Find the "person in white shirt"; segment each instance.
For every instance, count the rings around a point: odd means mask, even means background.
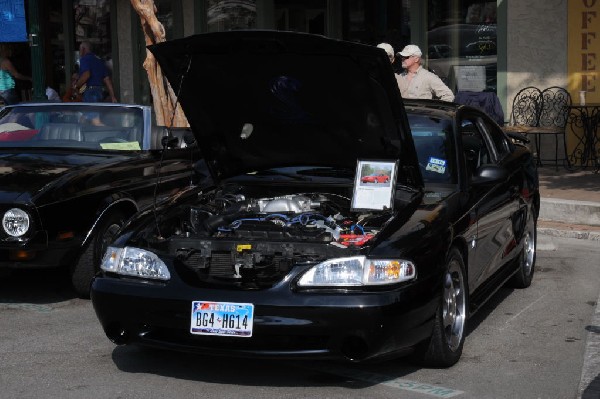
[[[451,102],[454,100],[454,94],[442,80],[435,74],[427,70],[421,65],[422,59],[422,52],[418,46],[410,44],[404,47],[404,49],[398,53],[401,57],[404,70],[401,74],[397,74],[396,77],[401,94],[403,98],[424,99],[439,99]]]

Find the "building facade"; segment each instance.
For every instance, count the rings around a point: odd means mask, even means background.
[[[155,0],[158,18],[165,28],[167,40],[183,37],[197,33],[246,28],[302,31],[374,45],[386,41],[399,52],[405,44],[413,43],[421,46],[427,66],[443,78],[453,90],[474,88],[497,92],[508,120],[513,96],[522,87],[532,85],[542,88],[552,86],[569,87],[574,99],[581,88],[581,68],[591,68],[592,78],[587,86],[588,100],[600,102],[595,86],[595,56],[586,58],[588,64],[568,64],[572,52],[581,58],[581,31],[570,19],[590,18],[590,26],[594,26],[595,13],[578,15],[588,9],[600,15],[600,0],[531,0],[526,2],[513,0],[482,1],[476,0]],[[145,71],[142,66],[146,49],[139,18],[129,0],[25,0],[26,8],[35,2],[41,16],[39,26],[43,50],[43,80],[59,92],[63,93],[78,62],[78,41],[87,40],[92,42],[98,55],[105,59],[112,71],[114,84],[121,102],[151,104],[150,92]],[[587,36],[590,46],[600,39],[593,33]]]

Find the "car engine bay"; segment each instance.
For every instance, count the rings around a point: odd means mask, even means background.
[[[254,287],[273,284],[286,274],[295,264],[310,264],[330,258],[355,255],[368,245],[391,217],[393,212],[353,212],[350,208],[351,199],[342,195],[330,193],[297,193],[255,198],[249,197],[237,190],[233,193],[228,190],[218,192],[198,204],[188,205],[180,218],[181,223],[170,238],[170,250],[183,265],[195,272],[195,277],[205,282],[235,284]]]

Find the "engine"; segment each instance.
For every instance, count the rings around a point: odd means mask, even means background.
[[[311,242],[325,242],[347,246],[352,245],[362,245],[375,235],[379,226],[368,225],[374,218],[370,214],[350,216],[349,207],[350,199],[330,194],[295,194],[270,198],[247,199],[242,195],[232,195],[216,198],[209,210],[206,206],[190,208],[190,229],[193,235],[207,236],[215,238],[248,239],[281,240],[301,240]]]
[[[306,193],[258,198],[249,198],[241,194],[221,194],[202,204],[189,207],[182,228],[171,237],[171,247],[178,259],[189,269],[194,271],[198,284],[224,284],[253,289],[271,285],[286,274],[294,265],[321,261],[328,258],[348,256],[370,242],[389,218],[390,214],[356,214],[350,211],[350,199],[336,194]]]

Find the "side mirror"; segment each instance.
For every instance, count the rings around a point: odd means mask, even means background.
[[[472,181],[473,184],[492,184],[500,182],[506,180],[508,177],[508,171],[504,167],[496,165],[490,164],[479,166],[479,168],[476,171]]]
[[[514,142],[518,142],[521,143],[526,144],[530,143],[530,139],[528,138],[524,135],[520,133],[514,132],[507,132],[507,136]]]

